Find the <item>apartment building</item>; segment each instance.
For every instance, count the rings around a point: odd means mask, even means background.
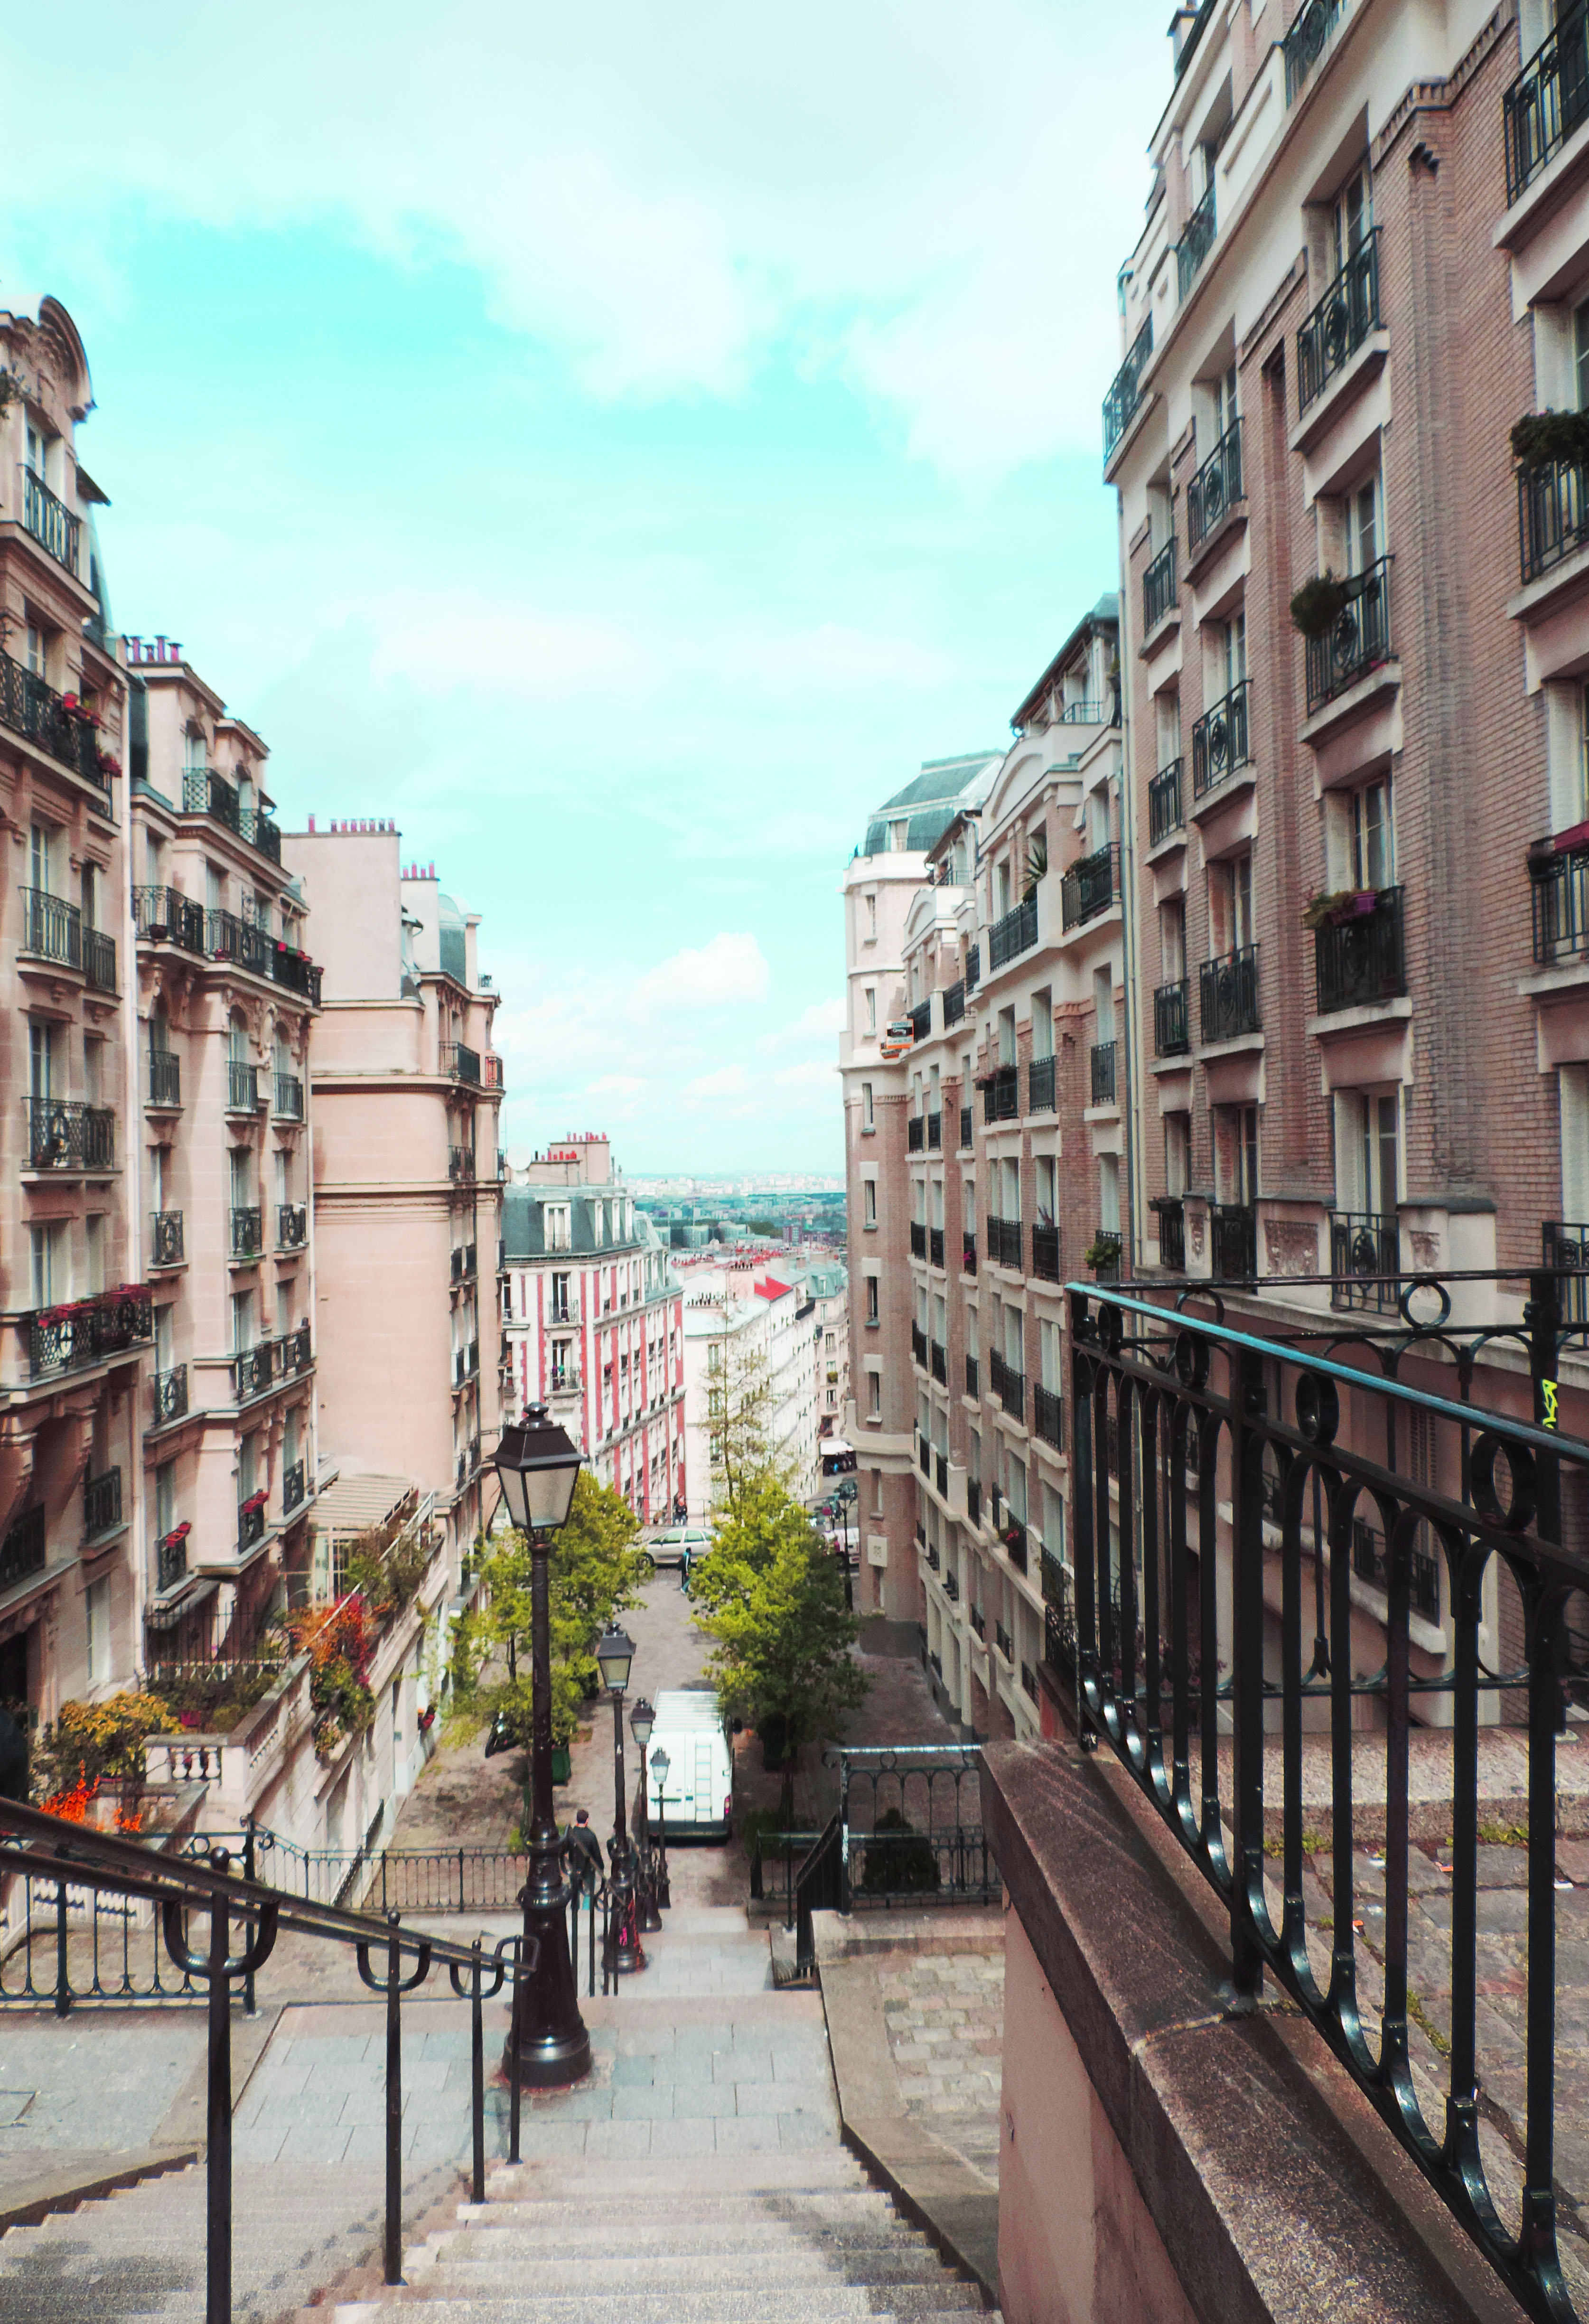
[[[484,1475],[500,1423],[499,1366],[491,1332],[502,1217],[497,1131],[503,1075],[490,1045],[497,996],[477,965],[477,919],[439,887],[434,866],[400,865],[397,826],[388,819],[315,826],[282,835],[282,859],[315,913],[323,982],[309,1073],[315,1123],[317,1356],[326,1457],[376,1475],[409,1479],[432,1503],[452,1584],[495,1503]]]
[[[600,1134],[582,1134],[549,1144],[545,1153],[513,1167],[503,1194],[501,1338],[505,1396],[513,1415],[533,1403],[544,1403],[586,1454],[599,1480],[622,1495],[643,1524],[664,1524],[685,1489],[684,1363],[682,1296],[657,1229],[636,1206],[611,1159],[610,1141]]]
[[[301,1564],[318,1480],[309,1046],[322,979],[310,954],[302,885],[282,864],[262,742],[193,668],[176,641],[128,637],[120,641],[128,689],[130,892],[137,970],[128,1141],[136,1140],[137,1205],[152,1303],[152,1365],[142,1431],[144,1666],[245,1653],[262,1621],[278,1610],[283,1573]]]
[[[730,1400],[749,1382],[765,1384],[764,1427],[768,1444],[787,1471],[792,1496],[809,1504],[819,1491],[818,1386],[820,1327],[816,1296],[805,1283],[784,1281],[776,1260],[729,1255],[719,1262],[695,1261],[680,1268],[684,1283],[684,1409],[690,1484],[687,1498],[692,1517],[707,1517],[721,1503],[724,1488],[723,1425]]]
[[[813,1340],[816,1370],[819,1440],[841,1434],[850,1397],[849,1333],[849,1291],[846,1272],[841,1264],[823,1265],[806,1259],[794,1271],[806,1296],[814,1303]]]
[[[92,513],[102,494],[79,463],[77,431],[94,403],[86,355],[69,315],[48,298],[34,318],[0,311],[0,799],[14,850],[0,907],[0,1068],[10,1095],[0,1113],[0,1213],[5,1270],[5,1339],[0,1383],[0,1695],[31,1720],[53,1718],[61,1701],[131,1674],[139,1656],[143,1576],[139,1564],[140,1438],[152,1313],[134,1194],[139,1156],[130,1145],[129,1021],[133,976],[125,910],[127,841],[125,682],[109,641]]]

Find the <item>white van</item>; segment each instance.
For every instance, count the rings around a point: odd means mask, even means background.
[[[647,1751],[649,1814],[657,1819],[658,1791],[650,1763],[660,1748],[670,1762],[661,1795],[663,1833],[667,1840],[694,1837],[726,1840],[730,1835],[733,1806],[732,1753],[715,1693],[709,1690],[659,1691],[656,1701],[654,1727]]]

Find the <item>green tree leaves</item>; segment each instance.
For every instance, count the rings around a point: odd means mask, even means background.
[[[624,1499],[581,1469],[567,1524],[553,1541],[547,1565],[553,1737],[556,1743],[566,1743],[573,1736],[581,1707],[599,1681],[592,1649],[596,1636],[617,1613],[635,1604],[648,1569],[637,1520]],[[489,1538],[479,1568],[486,1585],[487,1601],[470,1642],[486,1658],[500,1651],[506,1675],[482,1692],[482,1704],[491,1716],[505,1711],[514,1732],[528,1742],[533,1711],[531,1554],[528,1536],[511,1528]]]

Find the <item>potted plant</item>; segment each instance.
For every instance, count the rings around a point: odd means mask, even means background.
[[[1038,883],[1048,872],[1048,857],[1046,835],[1040,834],[1030,840],[1028,848],[1026,873],[1022,899],[1025,903],[1033,900],[1036,895]]]
[[[1345,580],[1337,580],[1327,567],[1325,573],[1308,580],[1290,600],[1290,610],[1294,627],[1304,638],[1317,640],[1328,636],[1347,603],[1348,585]]]
[[[1511,430],[1511,448],[1520,467],[1526,470],[1562,464],[1583,463],[1589,456],[1589,412],[1547,410],[1541,413],[1523,415]]]
[[[1378,907],[1378,891],[1372,890],[1321,891],[1309,898],[1300,915],[1302,926],[1312,930],[1339,927],[1355,918],[1370,917]]]
[[[1117,1266],[1121,1252],[1121,1242],[1118,1236],[1101,1232],[1083,1253],[1083,1262],[1096,1272]]]
[[[268,1496],[264,1490],[260,1490],[248,1497],[241,1505],[243,1515],[252,1515],[264,1509]]]

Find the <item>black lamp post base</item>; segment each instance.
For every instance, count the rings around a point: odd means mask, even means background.
[[[589,2035],[582,2024],[577,2033],[552,2035],[526,2043],[518,2061],[518,2081],[520,2089],[543,2089],[570,2086],[589,2073],[592,2058]],[[515,2068],[514,2044],[510,2032],[503,2052],[502,2072],[510,2082]]]

